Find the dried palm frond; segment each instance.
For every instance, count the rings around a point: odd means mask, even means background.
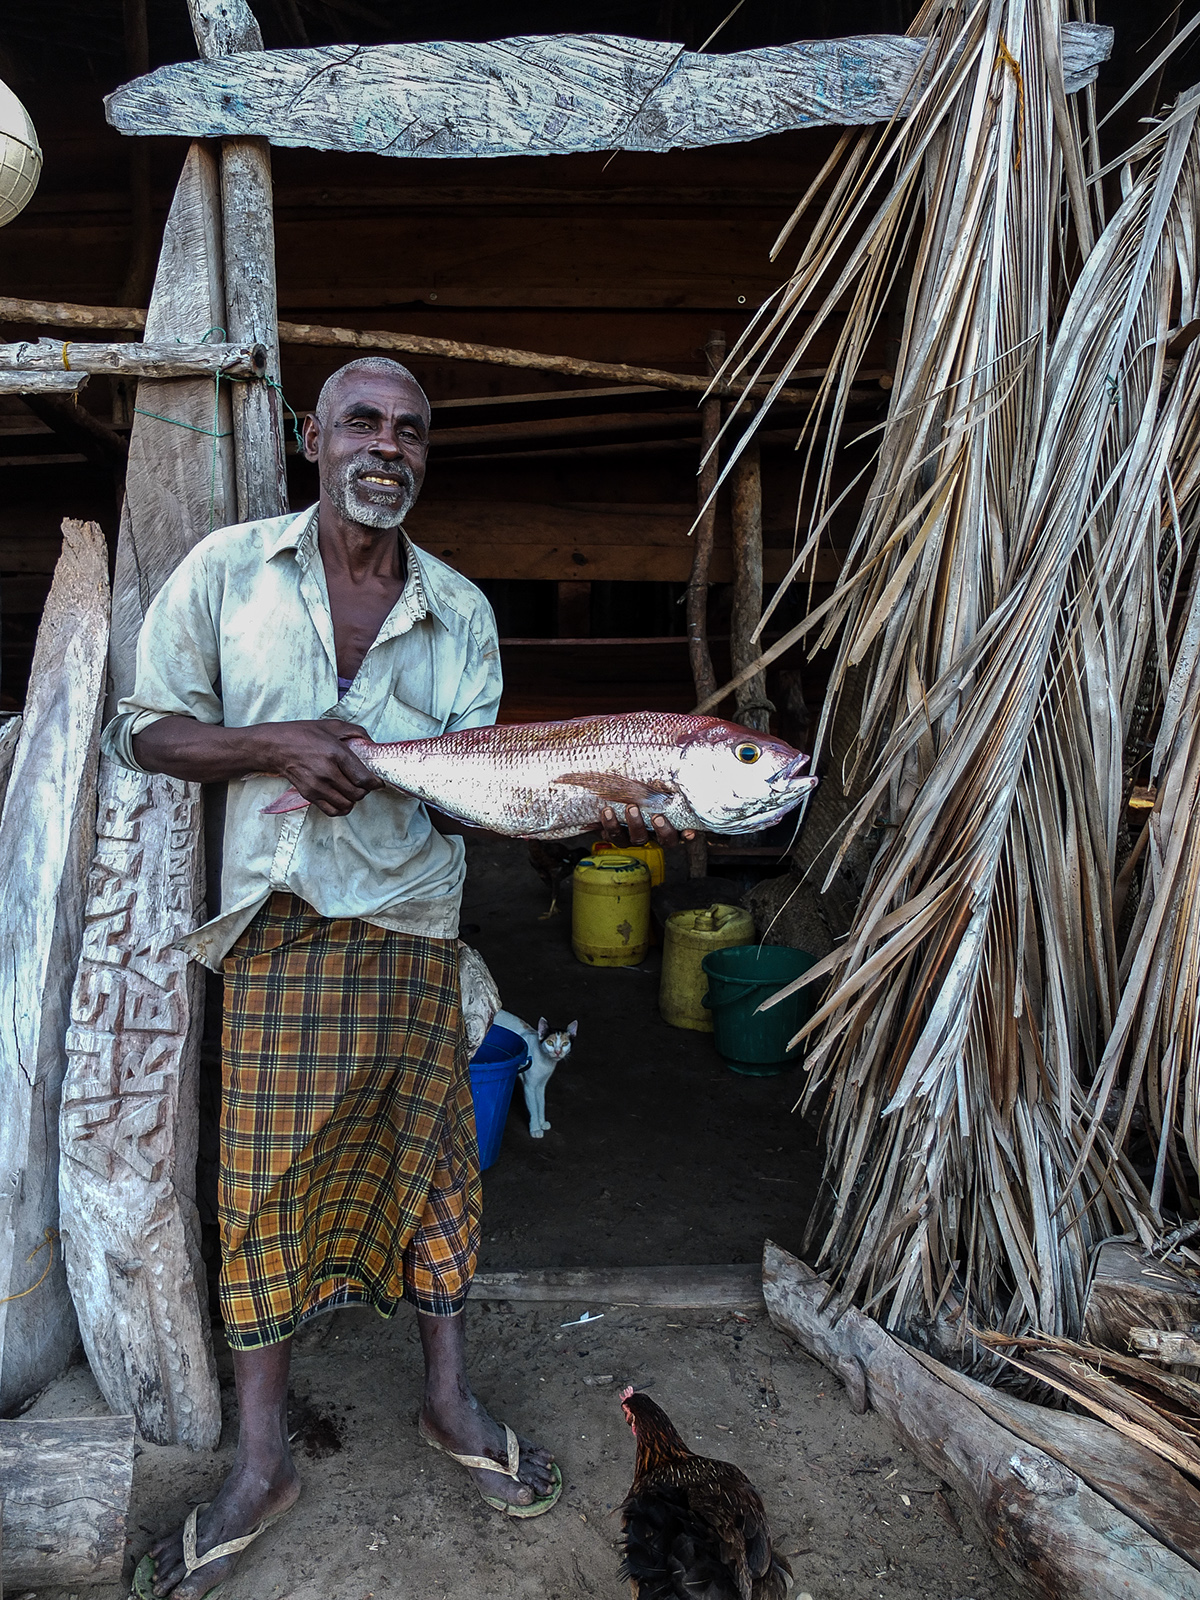
[[[791,281],[731,360],[734,370],[788,367],[844,293],[853,301],[819,405],[837,410],[909,240],[917,237],[904,341],[875,474],[841,580],[816,618],[838,650],[822,732],[852,665],[866,663],[850,834],[884,819],[887,831],[847,942],[815,971],[834,980],[814,1022],[809,1099],[826,1083],[827,1204],[819,1244],[844,1304],[855,1297],[896,1325],[934,1316],[949,1298],[992,1329],[1077,1330],[1092,1246],[1113,1231],[1154,1231],[1153,1202],[1100,1118],[1115,1069],[1103,1050],[1129,982],[1116,948],[1113,887],[1122,833],[1125,741],[1148,663],[1167,660],[1192,489],[1180,496],[1197,411],[1185,355],[1165,405],[1159,406],[1173,307],[1195,301],[1196,114],[1184,103],[1142,143],[1119,209],[1101,236],[1075,114],[1063,92],[1055,5],[944,0],[913,23],[930,36],[933,68],[904,128],[844,144],[830,199]],[[1181,950],[1170,1015],[1194,1022],[1198,938]],[[817,463],[817,507],[796,571],[813,553],[831,514],[832,446]],[[815,319],[783,362],[782,341],[816,305]],[[1145,930],[1169,919],[1143,906]]]

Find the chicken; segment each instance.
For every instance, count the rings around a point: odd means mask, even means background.
[[[762,1499],[738,1466],[692,1453],[660,1407],[647,1396],[627,1388],[621,1395],[622,1406],[636,1440],[636,1464],[632,1488],[622,1505],[624,1558],[621,1572],[628,1580],[633,1600],[783,1600],[793,1578],[785,1558],[774,1553]]]
[[[552,898],[549,910],[539,916],[539,920],[546,920],[556,914],[558,894],[562,886],[572,874],[576,865],[588,852],[588,846],[569,846],[556,841],[530,840],[527,845],[531,864],[550,890]]]

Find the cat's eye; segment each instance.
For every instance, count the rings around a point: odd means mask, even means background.
[[[760,748],[753,744],[744,743],[736,747],[735,754],[738,760],[745,764],[751,764],[757,761],[761,754]]]

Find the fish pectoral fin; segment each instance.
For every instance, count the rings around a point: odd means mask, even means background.
[[[598,799],[607,803],[631,805],[658,810],[674,798],[673,792],[660,788],[653,788],[636,779],[620,774],[608,772],[578,772],[559,775],[552,782],[583,788],[596,795]]]
[[[262,815],[277,815],[307,807],[310,803],[296,788],[289,788],[271,804],[260,809]]]

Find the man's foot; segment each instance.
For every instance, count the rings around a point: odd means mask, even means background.
[[[236,1465],[224,1482],[213,1504],[201,1512],[197,1520],[196,1550],[199,1558],[216,1546],[250,1533],[263,1519],[277,1517],[292,1506],[300,1494],[300,1480],[290,1462],[281,1467],[273,1482]],[[172,1596],[174,1600],[201,1600],[233,1573],[240,1556],[226,1556],[196,1570],[189,1578],[186,1572],[183,1551],[183,1533],[181,1529],[161,1540],[150,1550],[156,1567],[151,1592],[156,1597]]]
[[[496,1460],[502,1466],[507,1464],[507,1443],[504,1428],[496,1423],[470,1393],[436,1407],[428,1398],[421,1414],[421,1429],[433,1441],[456,1454],[484,1456]],[[557,1481],[551,1453],[518,1435],[520,1458],[518,1477],[514,1480],[505,1473],[466,1468],[482,1493],[511,1505],[526,1506],[551,1494]]]

